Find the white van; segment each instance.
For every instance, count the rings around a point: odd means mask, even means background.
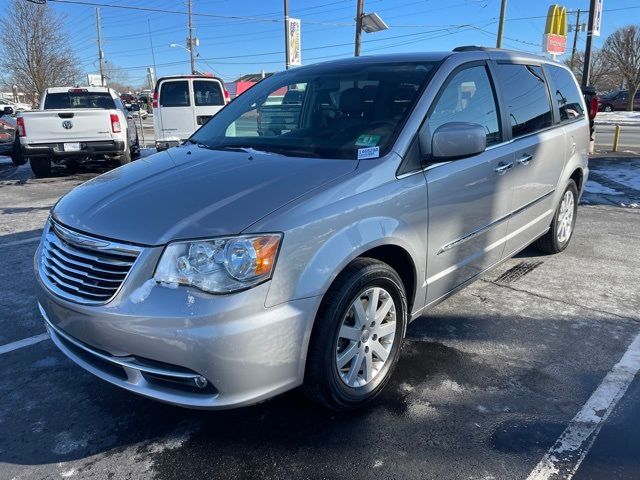
[[[160,151],[177,145],[191,136],[194,132],[227,104],[230,100],[229,94],[224,87],[223,81],[217,77],[194,75],[181,75],[158,78],[153,96],[153,114],[156,150]]]

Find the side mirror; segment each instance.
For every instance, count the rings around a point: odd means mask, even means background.
[[[434,160],[452,160],[472,156],[486,151],[486,135],[485,128],[479,124],[464,122],[451,122],[442,125],[436,129],[432,136],[431,143],[431,155]]]
[[[6,107],[3,107],[2,111],[4,115],[12,115],[15,113],[13,107],[9,106],[4,106]]]

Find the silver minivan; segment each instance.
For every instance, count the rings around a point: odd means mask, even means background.
[[[135,393],[177,405],[213,409],[253,404],[301,385],[309,397],[335,410],[359,407],[381,391],[396,365],[408,322],[532,243],[544,253],[559,253],[567,247],[575,225],[578,201],[587,177],[588,119],[576,80],[564,65],[541,57],[502,50],[463,47],[450,52],[352,58],[288,70],[265,79],[219,112],[182,145],[101,175],[70,192],[53,207],[35,258],[39,307],[53,341],[72,360],[100,378]],[[301,91],[300,101],[288,107],[296,122],[283,122],[267,136],[259,134],[258,112],[262,105],[278,103],[289,90]]]

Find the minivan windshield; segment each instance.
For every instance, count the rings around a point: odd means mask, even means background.
[[[187,142],[213,149],[246,151],[255,150],[289,156],[349,159],[375,158],[388,152],[401,128],[435,69],[436,62],[405,62],[401,63],[334,65],[320,66],[309,69],[292,70],[267,78],[254,86],[233,101],[196,132]]]

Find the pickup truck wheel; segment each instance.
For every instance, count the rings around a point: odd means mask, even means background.
[[[50,158],[30,158],[30,165],[33,172],[37,178],[42,178],[51,176],[52,168],[52,163]]]
[[[131,147],[131,151],[132,159],[136,159],[140,158],[140,149],[139,138],[136,134],[136,139],[134,144]]]
[[[24,165],[28,159],[23,156],[18,136],[16,137],[13,151],[11,157],[13,165],[16,166]]]
[[[128,148],[122,155],[118,157],[118,161],[119,165],[124,165],[130,163],[132,160],[131,152],[131,148]]]
[[[349,410],[360,406],[377,396],[388,381],[397,362],[407,322],[407,302],[403,284],[397,273],[387,264],[371,258],[358,258],[340,274],[324,297],[310,338],[303,390],[309,398],[333,410]]]
[[[543,253],[553,254],[562,252],[568,245],[571,239],[573,233],[577,215],[578,197],[578,192],[577,187],[574,181],[570,180],[561,198],[553,218],[549,231],[542,237],[535,242],[534,246]]]

